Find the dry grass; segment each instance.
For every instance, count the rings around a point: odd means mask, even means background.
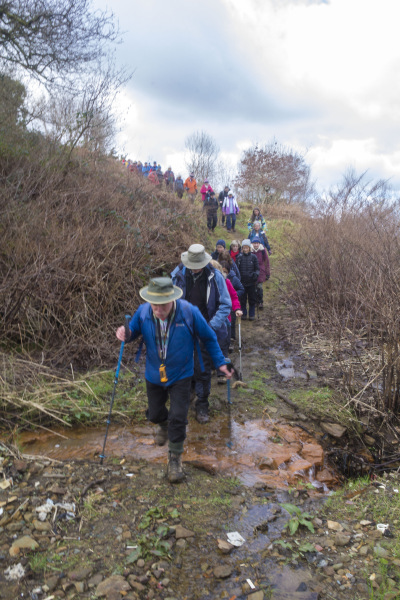
[[[10,167],[9,163],[1,165],[3,169],[0,188],[1,223],[0,228],[0,300],[1,312],[0,339],[8,348],[12,345],[27,357],[47,364],[68,366],[72,363],[75,369],[112,364],[115,359],[114,329],[122,322],[126,313],[133,313],[140,300],[138,292],[151,276],[166,274],[179,262],[181,252],[202,236],[204,228],[195,214],[197,209],[163,190],[157,189],[145,179],[127,172],[113,158],[89,165],[81,154],[74,163],[61,170],[53,163],[47,162],[41,171],[38,163],[26,162],[30,170],[19,177],[21,161]]]
[[[367,407],[381,415],[398,413],[400,409],[400,314],[398,300],[400,296],[400,235],[399,203],[385,196],[387,190],[383,184],[362,188],[360,180],[318,205],[313,215],[303,220],[302,227],[294,229],[291,242],[293,251],[287,261],[288,272],[293,282],[289,297],[298,314],[305,318],[313,330],[322,329],[329,334],[336,361],[340,364],[349,397],[357,407]]]

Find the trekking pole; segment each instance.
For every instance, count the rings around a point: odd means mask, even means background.
[[[239,315],[238,320],[238,325],[239,345],[239,380],[242,381],[242,354],[241,331],[241,318]]]
[[[233,448],[232,437],[232,419],[231,404],[232,406],[231,396],[230,379],[227,379],[227,390],[228,412],[228,422],[229,436],[229,440],[226,445],[231,449]]]
[[[109,426],[111,422],[111,417],[114,400],[116,388],[118,381],[119,374],[123,353],[125,342],[121,342],[119,355],[114,381],[114,385],[110,404],[109,411],[106,423],[107,424],[106,429],[102,452],[100,455],[100,465],[102,465],[105,457],[105,449],[108,432]],[[130,336],[130,332],[129,325],[130,316],[126,314],[125,319],[125,338],[128,342]]]

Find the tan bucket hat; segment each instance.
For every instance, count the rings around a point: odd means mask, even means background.
[[[179,287],[173,285],[172,279],[168,277],[160,277],[151,279],[148,285],[139,290],[139,294],[144,300],[152,304],[166,304],[175,300],[181,297],[183,293]]]
[[[211,260],[212,258],[205,250],[204,246],[200,244],[193,244],[189,247],[188,251],[181,254],[181,261],[187,268],[196,270],[204,268]]]

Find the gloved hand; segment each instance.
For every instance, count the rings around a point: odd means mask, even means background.
[[[254,282],[255,281],[256,282],[258,278],[258,275],[260,275],[256,272],[252,274],[252,278]]]

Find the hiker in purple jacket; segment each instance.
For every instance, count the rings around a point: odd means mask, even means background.
[[[224,200],[222,206],[222,211],[226,216],[226,225],[227,231],[231,231],[235,232],[236,216],[239,212],[239,208],[236,200],[233,195],[233,194],[230,190],[227,197]]]

